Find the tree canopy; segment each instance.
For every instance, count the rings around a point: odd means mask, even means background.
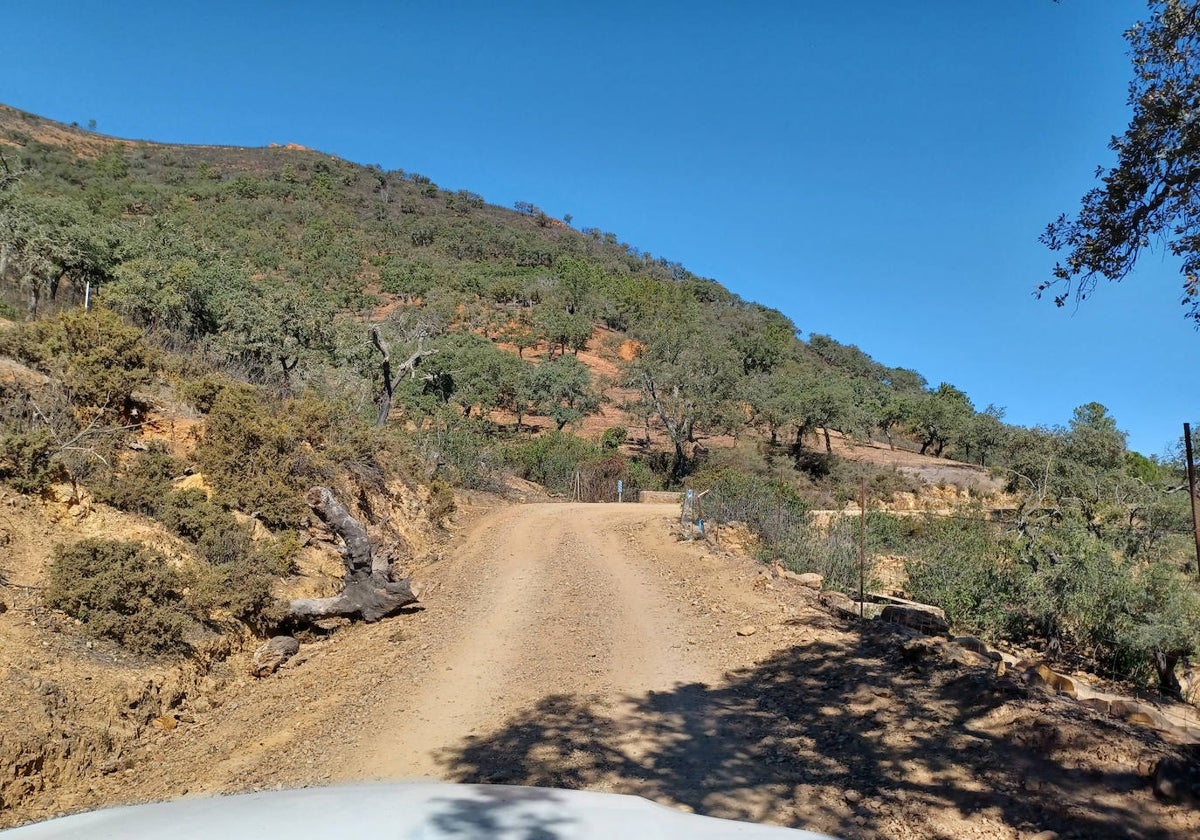
[[[1189,317],[1200,327],[1200,161],[1200,13],[1200,3],[1183,0],[1151,0],[1149,18],[1126,31],[1134,72],[1127,99],[1134,113],[1124,134],[1111,140],[1109,146],[1117,155],[1116,166],[1096,170],[1102,184],[1086,193],[1077,217],[1062,216],[1048,225],[1040,240],[1053,250],[1066,253],[1054,267],[1053,278],[1037,286],[1038,297],[1050,292],[1060,308],[1072,296],[1081,301],[1090,296],[1101,278],[1119,282],[1132,271],[1141,252],[1159,239],[1172,254],[1180,258],[1183,278],[1181,301]]]

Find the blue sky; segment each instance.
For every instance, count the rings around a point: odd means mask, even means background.
[[[1157,455],[1179,436],[1182,420],[1198,420],[1194,361],[1200,337],[1183,317],[1175,265],[1161,250],[1146,255],[1135,276],[1066,311],[1031,296],[1055,260],[1036,240],[1048,221],[1077,207],[1098,165],[1109,162],[1106,140],[1124,130],[1129,66],[1121,33],[1146,11],[1136,0],[1087,0],[783,2],[455,2],[68,2],[9,5],[0,55],[0,102],[125,138],[245,145],[296,142],[356,161],[423,173],[445,188],[474,190],[496,205],[526,200],[716,279],[742,296],[785,311],[803,333],[820,332],[859,346],[886,365],[903,365],[965,389],[979,409],[991,402],[1007,408],[1007,420],[1027,425],[1066,423],[1076,405],[1095,400],[1109,407],[1137,450]]]

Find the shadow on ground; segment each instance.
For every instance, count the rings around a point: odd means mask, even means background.
[[[1145,776],[1156,758],[1176,751],[1155,736],[994,675],[989,669],[952,664],[932,657],[907,661],[899,638],[886,628],[869,625],[862,635],[847,635],[845,644],[817,641],[787,649],[752,667],[730,673],[720,688],[695,683],[616,701],[565,694],[548,696],[492,733],[468,738],[439,756],[448,778],[460,782],[526,785],[632,793],[702,814],[801,827],[849,838],[901,838],[1022,837],[1049,830],[1064,838],[1163,838],[1195,836],[1200,820],[1192,810],[1155,801]]]

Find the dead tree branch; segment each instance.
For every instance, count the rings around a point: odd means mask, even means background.
[[[424,335],[418,336],[416,349],[405,361],[398,366],[394,374],[391,367],[390,349],[381,334],[378,326],[373,326],[371,330],[372,342],[382,355],[381,372],[383,392],[380,396],[376,427],[382,427],[387,421],[392,405],[395,383],[399,381],[405,373],[414,376],[417,367],[424,358],[434,354],[437,350],[424,348]]]
[[[337,616],[346,617],[359,616],[367,622],[378,621],[417,601],[421,589],[408,578],[396,581],[390,580],[387,558],[373,554],[365,527],[324,487],[314,487],[306,495],[305,500],[313,510],[343,542],[342,554],[346,570],[343,593],[329,598],[292,600],[287,615],[302,622]]]

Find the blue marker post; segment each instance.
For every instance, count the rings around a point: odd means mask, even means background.
[[[623,481],[619,478],[617,482],[618,501],[619,503],[623,502]]]

